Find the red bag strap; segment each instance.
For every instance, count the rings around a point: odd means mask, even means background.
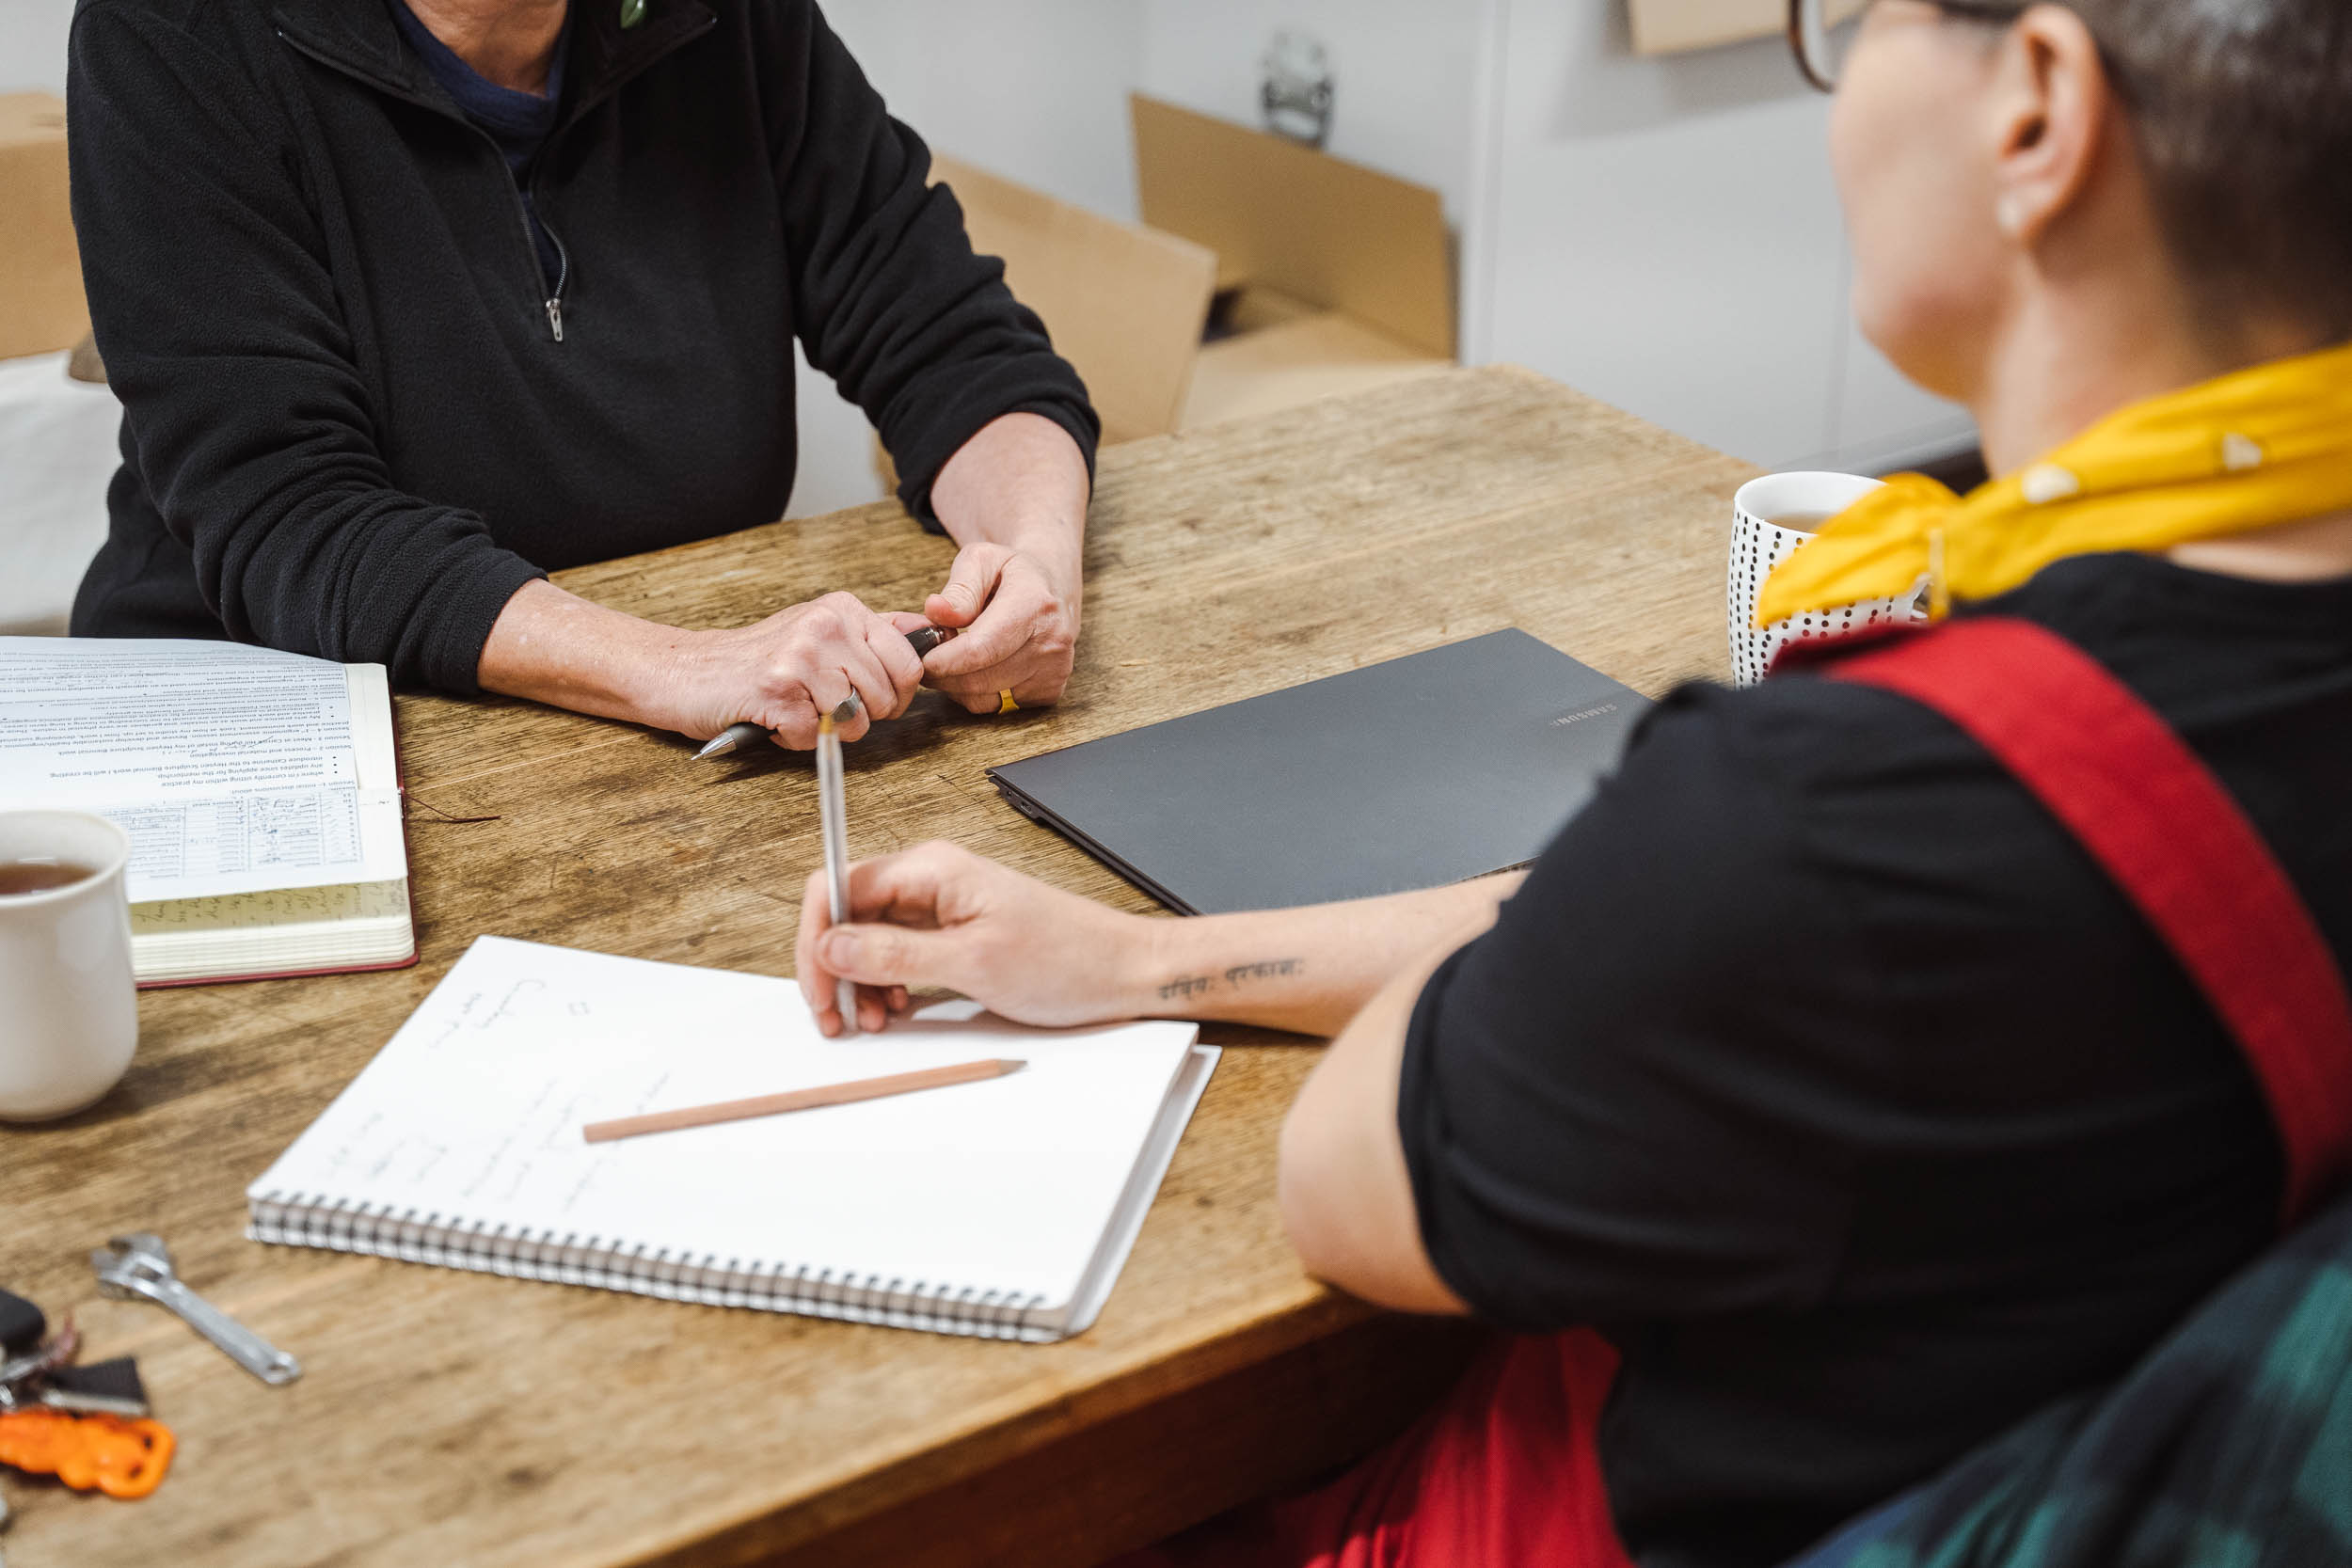
[[[2305,1215],[2352,1168],[2352,1005],[2342,968],[2298,893],[2234,799],[2166,721],[2098,661],[2070,641],[2034,624],[2003,617],[1973,617],[1840,654],[1829,650],[1828,675],[1897,692],[1934,709],[1984,747],[2075,836],[2154,928],[2240,1045],[2259,1079],[2286,1151],[2285,1219]]]

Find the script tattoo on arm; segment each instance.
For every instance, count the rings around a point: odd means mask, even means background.
[[[1223,972],[1222,979],[1227,988],[1237,989],[1251,982],[1293,977],[1304,972],[1304,958],[1291,958],[1233,965]],[[1212,974],[1179,977],[1157,988],[1161,1000],[1188,1000],[1206,994],[1216,987],[1219,977]]]

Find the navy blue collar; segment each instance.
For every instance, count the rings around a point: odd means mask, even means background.
[[[561,109],[564,69],[569,51],[572,10],[568,10],[550,62],[544,95],[506,88],[485,78],[430,31],[403,0],[387,0],[394,24],[430,75],[466,117],[490,134],[512,162],[526,162],[555,126]]]
[[[292,47],[322,64],[405,101],[444,113],[456,113],[447,92],[437,88],[417,50],[405,43],[388,0],[272,0],[270,20],[279,37]],[[621,27],[617,7],[607,0],[579,0],[567,22],[564,120],[576,119],[656,62],[716,27],[716,15],[700,0],[649,0],[646,20],[630,30]]]

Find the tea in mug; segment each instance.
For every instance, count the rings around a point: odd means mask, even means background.
[[[25,895],[65,888],[95,876],[98,868],[69,861],[38,858],[0,861],[0,897]]]
[[[1806,510],[1767,519],[1772,526],[1792,531],[1807,533],[1817,533],[1836,514]]]

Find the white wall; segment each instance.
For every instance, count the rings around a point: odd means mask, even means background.
[[[1278,29],[1310,35],[1327,47],[1335,87],[1330,152],[1439,189],[1457,226],[1468,208],[1473,182],[1474,95],[1480,58],[1479,6],[1463,0],[1141,0],[1146,22],[1139,88],[1152,95],[1250,126],[1262,125],[1260,62]]]
[[[1125,99],[1140,70],[1145,38],[1140,0],[830,0],[825,14],[895,112],[943,150],[1098,212],[1132,217],[1136,201]]]
[[[0,93],[42,89],[62,95],[65,84],[65,48],[74,0],[0,0]]]
[[[1654,60],[1632,55],[1622,6],[1601,0],[1497,0],[1488,48],[1498,92],[1487,102],[1490,182],[1481,193],[1465,252],[1472,280],[1465,341],[1478,357],[1518,361],[1747,460],[1775,467],[1899,458],[1965,442],[1965,417],[1908,388],[1850,325],[1847,255],[1824,145],[1827,100],[1804,88],[1778,40]]]

